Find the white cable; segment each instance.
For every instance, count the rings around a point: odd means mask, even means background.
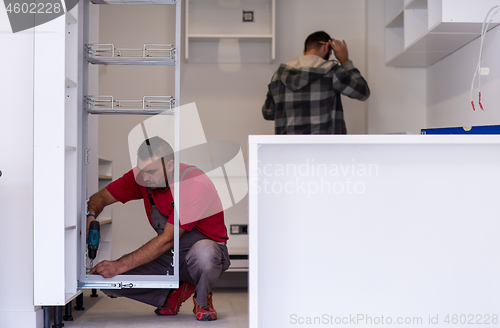
[[[481,34],[481,39],[480,52],[479,56],[478,65],[475,72],[473,82],[471,88],[471,93],[470,98],[473,109],[475,109],[472,98],[473,94],[474,83],[478,73],[479,73],[479,102],[482,110],[483,109],[481,101],[481,86],[482,88],[481,79],[481,64],[485,38],[486,34],[489,29],[489,26],[494,17],[498,12],[500,10],[500,6],[496,6],[491,8],[486,17],[483,23]],[[497,10],[492,14],[492,13],[496,8]]]
[[[500,11],[500,6],[497,5],[490,9],[487,14],[485,18],[481,32],[481,40],[479,56],[478,64],[476,68],[472,82],[470,96],[470,101],[474,110],[475,110],[473,99],[473,95],[474,85],[476,78],[479,72],[478,84],[479,82],[479,103],[482,109],[484,110],[482,106],[481,99],[481,63],[483,51],[485,37],[491,23],[496,14]]]

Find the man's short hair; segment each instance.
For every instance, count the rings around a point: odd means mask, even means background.
[[[305,42],[304,48],[306,52],[312,49],[318,49],[322,46],[320,42],[327,42],[331,39],[330,35],[323,31],[318,31],[308,36]]]
[[[157,136],[150,138],[145,140],[140,146],[137,153],[139,158],[143,161],[145,161],[153,157],[164,158],[166,162],[174,159],[174,152],[170,144],[163,139]]]

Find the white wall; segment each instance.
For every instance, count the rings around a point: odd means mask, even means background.
[[[389,67],[385,65],[385,11],[384,2],[376,0],[367,0],[368,10],[367,14],[368,26],[367,38],[368,46],[367,52],[368,60],[368,78],[372,94],[368,101],[368,134],[401,133],[407,132],[414,133],[419,133],[420,129],[426,128],[426,68],[401,68]]]
[[[473,93],[476,111],[473,111],[469,98],[472,79],[478,60],[480,44],[480,39],[475,40],[458,51],[429,68],[427,77],[428,109],[427,123],[428,127],[467,126],[500,124],[500,60],[500,28],[496,28],[487,33],[483,54],[482,67],[490,67],[491,75],[482,77],[482,100],[484,111],[480,110],[478,103],[478,80]]]
[[[362,74],[366,73],[365,0],[276,0],[276,59],[274,63],[211,64],[198,62],[190,52],[190,63],[181,63],[181,104],[196,102],[207,138],[233,140],[240,144],[246,159],[248,135],[274,134],[274,123],[262,119],[261,110],[271,77],[280,64],[302,55],[305,38],[314,31],[325,30],[335,38],[345,39],[348,44],[351,58]],[[174,41],[173,21],[175,17],[174,7],[126,6],[100,6],[100,42],[105,43],[109,42],[122,47],[136,47],[148,42],[167,43]],[[173,69],[162,67],[130,67],[102,66],[100,70],[100,94],[110,94],[123,99],[133,99],[143,95],[168,94],[173,92]],[[127,136],[132,128],[147,117],[100,116],[99,121],[99,154],[114,161],[113,178],[117,178],[131,169],[128,151]],[[141,201],[125,205],[115,205],[113,211],[113,256],[117,257],[134,250],[154,235],[147,222]],[[348,131],[352,134],[362,134],[367,132],[366,103],[343,98]],[[226,211],[226,224],[243,224],[248,222],[248,203],[246,198],[236,206]],[[230,236],[229,247],[243,247],[247,245],[247,236]]]
[[[308,35],[319,30],[324,30],[334,38],[345,40],[348,46],[350,58],[363,75],[367,76],[366,59],[366,33],[365,0],[312,0],[308,1],[294,0],[277,0],[277,26],[276,31],[277,41],[276,45],[277,53],[277,58],[273,68],[278,69],[280,62],[286,62],[303,54],[304,42]],[[343,102],[347,128],[349,134],[367,134],[366,110],[367,103],[343,97]],[[259,105],[264,101],[264,94],[261,98]],[[252,131],[251,134],[259,134]],[[271,130],[268,134],[274,134]],[[266,80],[267,84],[271,77]]]

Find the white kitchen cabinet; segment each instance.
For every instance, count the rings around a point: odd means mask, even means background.
[[[252,0],[230,1],[204,0],[186,0],[185,21],[185,59],[195,62],[234,63],[243,62],[247,63],[272,62],[275,58],[275,0]],[[253,12],[253,22],[243,22],[243,12]]]
[[[79,30],[78,15],[80,6],[76,6],[70,13],[36,27],[34,50],[35,71],[34,76],[34,155],[33,159],[34,177],[33,193],[34,197],[34,305],[65,305],[79,294],[77,286],[77,269],[79,230],[82,213],[82,205],[78,198],[81,191],[82,150],[80,144],[82,128],[78,117],[80,108],[78,98],[79,76],[78,72],[79,50]]]
[[[168,111],[178,120],[174,107],[178,104],[180,96],[180,72],[179,51],[172,45],[147,45],[142,49],[116,49],[112,46],[89,42],[90,30],[94,28],[89,23],[91,7],[101,3],[105,4],[118,3],[81,1],[70,13],[39,26],[34,39],[34,85],[33,138],[34,142],[33,163],[33,244],[34,306],[63,306],[80,294],[83,289],[108,288],[176,288],[178,284],[178,264],[174,269],[174,274],[169,276],[119,276],[109,279],[87,274],[88,262],[86,251],[86,200],[95,192],[109,182],[112,176],[111,162],[97,157],[96,115],[153,114]],[[105,96],[90,96],[97,91],[94,81],[96,71],[92,65],[171,65],[175,66],[175,96],[147,97],[137,101],[118,100]],[[102,240],[96,261],[111,258],[111,207],[100,216]],[[170,0],[158,2],[147,2],[142,4],[166,4],[176,6],[176,44],[180,45],[181,1]],[[137,1],[120,1],[119,4],[137,4]],[[178,245],[178,231],[176,231],[175,250]],[[178,143],[178,129],[174,133]],[[175,196],[178,201],[178,189]]]
[[[493,7],[500,4],[500,0],[386,0],[386,62],[388,66],[407,67],[428,67],[459,49],[480,36],[483,22],[489,10]],[[489,28],[493,28],[500,23],[500,16],[497,16]]]
[[[500,196],[500,136],[440,136],[422,135],[372,136],[249,136],[250,192],[249,220],[251,231],[250,240],[249,303],[250,327],[295,327],[308,321],[328,325],[347,323],[370,326],[397,324],[424,327],[447,326],[446,319],[456,322],[473,317],[476,323],[484,323],[498,317],[500,298],[499,272],[500,226],[498,203]],[[277,285],[281,302],[276,302]]]

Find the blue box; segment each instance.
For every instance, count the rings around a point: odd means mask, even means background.
[[[467,128],[468,127],[458,127],[438,128],[422,129],[420,134],[434,134],[438,135],[451,134],[474,135],[491,134],[500,134],[500,125],[489,125],[487,126],[475,126]]]

